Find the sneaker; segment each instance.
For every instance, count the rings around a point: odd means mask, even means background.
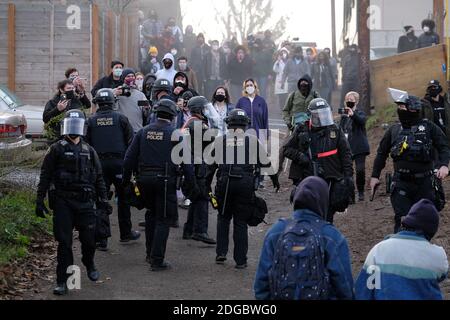
[[[234,267],[237,269],[246,269],[247,268],[247,264],[246,263],[244,264],[239,264],[241,265],[238,264]]]
[[[120,241],[120,242],[125,243],[125,242],[134,241],[139,239],[141,235],[139,231],[136,231],[132,230],[129,236],[125,238],[121,238]]]
[[[163,271],[171,269],[171,265],[167,262],[163,262],[163,263],[156,265],[151,265],[151,271],[156,272]]]
[[[216,244],[216,241],[214,239],[210,238],[208,234],[206,233],[201,234],[197,233],[195,233],[192,235],[192,239],[196,241],[200,241],[205,243],[208,244],[212,245]]]
[[[216,260],[216,264],[223,265],[227,259],[225,256],[217,256],[215,262]]]
[[[138,226],[141,227],[145,228],[146,224],[146,222],[144,221],[142,221],[138,223]]]
[[[64,283],[60,284],[56,284],[58,285],[54,288],[53,293],[55,295],[62,296],[67,294],[68,293],[68,289],[66,284]]]
[[[87,270],[87,274],[89,279],[94,282],[98,281],[99,277],[100,277],[100,273],[98,271],[95,266],[93,266]]]
[[[184,209],[188,209],[190,207],[191,203],[192,202],[188,199],[185,199],[181,205],[180,203],[180,207]]]

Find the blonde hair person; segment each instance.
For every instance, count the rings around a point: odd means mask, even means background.
[[[353,91],[349,92],[345,95],[345,102],[350,101],[350,97],[353,97],[354,99],[353,103],[354,102],[356,103],[356,107],[358,105],[360,100],[360,96],[359,93]]]
[[[247,80],[243,82],[242,95],[243,96],[248,98],[249,97],[254,97],[260,94],[259,87],[256,81],[252,79],[247,79]],[[250,93],[247,91],[247,87],[252,87],[254,88],[254,92]]]

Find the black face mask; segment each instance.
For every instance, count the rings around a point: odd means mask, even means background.
[[[310,91],[310,89],[309,85],[300,85],[300,92],[301,92],[304,97],[305,95],[305,97],[309,95]]]
[[[349,108],[353,109],[355,107],[356,103],[354,102],[348,101],[347,103],[346,101],[346,106]]]
[[[64,94],[66,95],[67,99],[73,99],[75,98],[74,91],[72,90],[68,91],[65,91]]]
[[[225,96],[220,94],[216,94],[214,97],[215,100],[219,102],[223,102],[227,99],[226,98]]]
[[[436,97],[440,94],[442,90],[439,88],[430,88],[428,91],[429,95],[432,97]]]
[[[68,137],[72,140],[74,140],[80,136],[78,135],[68,135]]]
[[[171,61],[169,62],[164,62],[164,66],[166,69],[170,69],[172,67],[173,63]]]
[[[398,109],[398,113],[399,119],[401,123],[404,128],[410,128],[418,122],[421,118],[421,113],[419,112],[411,112],[406,110],[402,110]]]

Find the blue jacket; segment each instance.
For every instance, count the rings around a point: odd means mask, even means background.
[[[446,254],[443,248],[432,244],[421,235],[414,232],[404,231],[389,237],[375,246],[370,252],[356,282],[355,291],[357,300],[442,300],[442,295],[438,284],[447,278],[448,268],[448,262]]]
[[[323,227],[322,231],[325,243],[326,267],[330,275],[331,289],[330,299],[353,299],[353,283],[350,254],[347,242],[343,235],[333,226],[328,224]],[[279,238],[286,227],[286,220],[279,220],[268,232],[265,238],[254,284],[254,290],[256,299],[261,300],[271,300],[268,274],[272,266],[274,253]],[[309,220],[316,220],[319,216],[309,210],[299,210],[293,213],[294,218],[305,218]]]
[[[251,121],[251,124],[249,128],[256,130],[258,138],[259,136],[259,130],[264,129],[268,130],[269,128],[268,107],[266,101],[260,96],[256,95],[252,104],[250,98],[244,97],[240,98],[235,107],[235,108],[239,109],[243,109],[247,114]]]

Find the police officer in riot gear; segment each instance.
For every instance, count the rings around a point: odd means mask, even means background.
[[[124,192],[122,184],[123,160],[127,149],[133,138],[133,130],[127,118],[122,114],[113,110],[115,99],[112,89],[101,89],[97,93],[93,101],[100,108],[93,116],[88,119],[88,128],[86,137],[86,141],[95,149],[101,161],[105,183],[108,191],[113,184],[118,200],[118,218],[121,242],[127,242],[139,239],[140,232],[132,230],[131,215],[130,207],[126,202],[124,198]],[[107,250],[107,238],[98,238],[97,248],[103,251]]]
[[[177,210],[176,185],[178,169],[171,159],[172,150],[176,143],[172,141],[172,135],[175,129],[171,123],[177,113],[175,103],[170,100],[163,99],[155,106],[157,120],[137,133],[125,156],[123,179],[125,185],[129,184],[133,172],[135,175],[138,188],[148,210],[145,217],[145,223],[147,261],[151,264],[151,271],[161,271],[170,268],[170,264],[165,261],[166,246],[170,228],[177,216]]]
[[[193,179],[190,181],[185,180],[186,184],[183,193],[191,202],[188,212],[188,219],[184,226],[183,239],[187,240],[191,239],[209,244],[216,244],[215,240],[209,237],[208,232],[208,220],[209,188],[206,180],[208,167],[205,162],[203,156],[203,152],[211,141],[204,141],[203,137],[206,131],[210,128],[208,123],[218,124],[218,115],[209,101],[203,96],[190,98],[188,105],[191,116],[184,125],[182,129],[187,131],[190,135],[191,157],[192,164],[188,167],[192,172]]]
[[[175,98],[172,94],[172,86],[170,85],[170,81],[166,79],[159,79],[154,82],[152,89],[151,100],[151,105],[155,107],[158,103],[158,102],[164,99],[170,100],[174,102],[176,102]],[[147,125],[148,124],[158,121],[157,120],[155,113],[156,109],[153,109],[151,114],[148,115]]]
[[[349,144],[343,132],[334,122],[332,111],[330,106],[326,100],[318,98],[311,101],[308,107],[308,112],[305,116],[303,121],[298,124],[292,136],[283,147],[283,152],[284,156],[292,161],[289,177],[293,181],[294,185],[298,185],[301,181],[310,176],[318,176],[322,178],[330,184],[330,206],[327,221],[333,224],[333,219],[335,212],[343,212],[349,205],[354,195],[352,155]]]
[[[51,145],[43,161],[37,193],[36,208],[36,216],[43,217],[48,211],[44,203],[47,191],[49,195],[49,204],[53,212],[53,229],[55,237],[58,242],[57,257],[57,286],[54,290],[54,294],[63,295],[67,293],[67,287],[66,282],[68,278],[67,269],[73,265],[72,243],[74,227],[78,230],[82,254],[82,262],[86,266],[89,279],[96,282],[99,278],[99,273],[94,264],[95,246],[95,227],[96,221],[95,208],[110,212],[112,207],[108,204],[106,188],[102,175],[102,168],[97,154],[94,149],[80,139],[84,134],[85,118],[84,113],[79,110],[72,110],[67,112],[62,125],[62,131],[63,139]]]
[[[250,119],[243,109],[233,109],[225,120],[229,131],[226,135],[218,138],[214,143],[215,158],[221,162],[211,166],[208,176],[208,183],[210,184],[217,169],[217,182],[215,192],[218,202],[218,210],[216,260],[216,264],[223,264],[226,260],[229,242],[229,233],[231,218],[233,220],[234,258],[237,270],[247,268],[248,234],[248,225],[255,215],[255,210],[259,210],[258,201],[265,201],[256,197],[255,191],[259,186],[260,170],[262,166],[271,166],[268,157],[260,159],[261,155],[266,153],[258,151],[263,148],[255,135],[246,134],[245,131],[250,124]],[[280,187],[277,174],[270,176],[277,193]],[[234,157],[229,160],[229,156]]]
[[[435,178],[442,180],[448,176],[448,167],[450,155],[450,150],[445,135],[437,125],[426,119],[422,119],[423,102],[415,96],[409,96],[407,92],[393,89],[389,89],[394,101],[398,106],[398,115],[400,123],[395,124],[389,128],[380,143],[373,169],[371,183],[372,193],[380,183],[379,178],[389,155],[393,158],[395,172],[391,190],[391,201],[395,214],[395,233],[399,231],[402,217],[407,215],[411,206],[422,199],[428,199],[436,203],[437,198],[433,187]],[[435,158],[433,148],[437,149],[437,158]],[[436,173],[432,172],[435,167],[439,168]]]
[[[443,88],[438,80],[433,80],[429,82],[424,100],[424,104],[423,111],[424,117],[435,123],[447,136],[447,140],[450,144],[450,100],[448,94],[443,95]]]

